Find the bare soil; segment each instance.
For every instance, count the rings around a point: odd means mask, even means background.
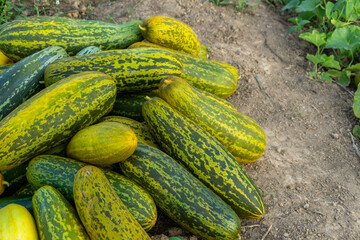
[[[346,239],[360,239],[360,182],[359,178],[360,160],[353,147],[350,134],[352,128],[357,122],[352,110],[353,90],[343,88],[336,84],[315,82],[307,79],[306,72],[310,70],[308,62],[305,58],[307,52],[314,52],[312,46],[298,38],[296,34],[285,34],[291,25],[284,13],[262,2],[255,10],[239,11],[232,6],[215,6],[206,0],[169,0],[165,1],[149,0],[106,1],[60,0],[60,4],[55,7],[48,2],[44,1],[48,15],[64,13],[76,18],[89,18],[118,23],[122,23],[134,19],[144,19],[153,15],[164,15],[177,18],[189,25],[197,34],[201,42],[210,48],[209,59],[225,62],[236,67],[241,75],[237,90],[228,100],[241,112],[256,120],[263,128],[267,137],[267,148],[263,156],[255,162],[244,167],[262,191],[266,212],[261,219],[255,220],[242,219],[242,239],[256,240],[261,239]],[[179,227],[160,212],[158,223],[150,233],[153,239],[166,239],[170,236],[182,235],[187,239],[196,240],[195,236],[178,228]]]

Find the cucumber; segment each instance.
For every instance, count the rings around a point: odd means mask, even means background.
[[[0,200],[0,209],[10,204],[16,204],[20,205],[24,207],[32,214],[33,214],[33,208],[32,199],[32,195],[28,196],[15,196],[1,197]]]
[[[101,50],[101,49],[95,46],[89,46],[84,48],[75,55],[83,55],[91,53],[100,52]]]
[[[29,160],[37,155],[65,142],[81,129],[95,122],[103,116],[110,112],[116,97],[116,87],[114,81],[105,74],[98,72],[84,72],[84,73],[73,75],[41,91],[22,104],[0,121],[0,170],[7,170],[15,167]]]
[[[70,75],[86,71],[99,71],[105,73],[116,81],[117,88],[117,92],[134,92],[150,90],[158,87],[162,78],[167,75],[180,75],[182,66],[178,59],[168,51],[160,49],[148,49],[141,48],[137,49],[123,49],[103,51],[79,56],[75,56],[62,59],[51,64],[46,68],[44,80],[46,87]]]
[[[150,240],[149,236],[126,207],[114,190],[104,173],[98,167],[87,165],[89,166],[82,167],[75,175],[73,191],[74,193],[75,206],[82,222],[92,240],[114,239],[131,240]]]
[[[119,163],[121,170],[129,177],[144,187],[153,197],[157,205],[165,213],[172,219],[180,225],[194,234],[204,239],[213,240],[232,240],[239,235],[240,227],[240,220],[234,211],[215,194],[173,159],[161,151],[145,144],[139,143],[135,153],[126,161]]]
[[[29,182],[36,189],[37,189],[45,185],[51,185],[60,191],[66,199],[73,203],[74,200],[73,191],[74,179],[76,172],[88,164],[68,158],[50,155],[39,155],[30,161],[26,175]],[[154,225],[156,221],[157,215],[156,207],[153,198],[141,187],[126,177],[110,170],[103,170],[113,189],[131,213],[146,231],[150,230]]]
[[[148,91],[150,92],[128,93],[121,93],[117,94],[113,109],[112,110],[110,114],[110,115],[114,115],[126,117],[133,119],[137,121],[141,122],[145,121],[142,115],[142,106],[145,101],[145,97],[147,96],[152,97],[158,96],[157,92],[152,91]]]
[[[260,192],[251,178],[233,156],[212,136],[193,122],[175,110],[162,99],[155,97],[144,103],[143,108],[143,113],[145,120],[149,127],[150,131],[159,144],[162,149],[188,169],[188,170],[228,204],[229,204],[240,217],[249,218],[260,218],[264,212],[264,206]]]
[[[34,211],[35,220],[37,224],[39,236],[41,240],[54,239],[85,240],[90,240],[81,222],[75,209],[62,195],[58,190],[51,186],[43,186],[36,191],[32,199]]]
[[[133,43],[143,39],[138,25],[142,24],[142,21],[136,20],[122,24],[115,24],[94,20],[85,20],[56,17],[41,16],[39,17],[29,17],[15,20],[7,23],[0,26],[0,49],[10,58],[17,61],[43,49],[50,46],[58,46],[62,47],[67,51],[70,56],[74,55],[87,46],[96,46],[104,50],[125,48]]]
[[[6,116],[18,106],[41,89],[40,81],[43,79],[45,68],[50,64],[57,60],[68,56],[66,52],[63,48],[56,46],[49,47],[33,54],[12,65],[0,75],[0,120]]]
[[[157,144],[149,131],[149,130],[145,123],[141,123],[137,121],[130,118],[123,117],[119,116],[106,116],[99,120],[102,122],[116,122],[121,123],[129,127],[133,130],[137,137],[138,141],[148,145],[150,145],[154,147],[159,148]]]

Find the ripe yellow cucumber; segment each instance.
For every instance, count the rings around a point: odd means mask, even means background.
[[[34,214],[38,229],[40,238],[42,240],[52,239],[53,240],[66,240],[64,239],[73,240],[90,240],[90,239],[81,223],[81,222],[75,209],[56,188],[47,185],[38,189],[35,193],[32,199]]]
[[[3,240],[26,239],[27,240],[39,240],[38,235],[34,218],[32,216],[28,210],[24,207],[20,205],[16,204],[10,204],[0,209],[0,239]]]
[[[183,22],[177,19],[171,17],[163,16],[153,16],[146,19],[140,27],[143,37],[150,42],[154,43],[173,49],[181,51],[197,56],[199,52],[200,44],[198,40],[197,36],[193,30],[189,26]]]
[[[222,98],[226,98],[233,94],[236,90],[239,77],[238,72],[236,68],[228,64],[221,62],[217,61],[209,60],[189,54],[178,51],[172,50],[168,48],[167,49],[158,45],[152,43],[142,42],[136,42],[127,48],[160,48],[171,52],[178,58],[182,65],[182,70],[180,76],[193,86],[204,91],[206,91],[215,95]]]
[[[94,166],[85,166],[79,170],[75,176],[73,189],[76,208],[82,222],[92,240],[97,240],[112,239],[116,240],[120,239],[125,240],[150,240],[150,238],[145,231],[131,214],[111,186],[104,173],[98,168]]]
[[[129,127],[133,130],[137,137],[138,141],[151,146],[154,147],[159,148],[159,146],[157,145],[155,140],[150,133],[148,128],[144,122],[142,123],[139,122],[130,118],[118,116],[107,116],[100,119],[100,121],[105,122],[116,122],[121,123],[128,126]]]
[[[66,152],[68,157],[95,165],[103,166],[117,163],[126,159],[135,151],[137,144],[137,138],[135,133],[126,125],[116,122],[101,122],[82,129],[73,136],[67,146]]]
[[[85,20],[56,17],[40,16],[42,17],[30,17],[18,19],[7,23],[0,26],[0,49],[10,58],[17,61],[23,58],[50,46],[58,46],[62,47],[67,51],[69,55],[74,55],[87,46],[95,46],[99,47],[103,50],[125,48],[133,43],[143,39],[138,25],[143,21],[136,20],[122,24],[115,24],[94,20]]]
[[[228,150],[235,156],[240,163],[250,163],[256,161],[263,153],[266,147],[266,138],[263,129],[251,118],[234,110],[225,107],[220,103],[202,94],[195,88],[190,85],[184,80],[175,76],[170,76],[162,79],[159,89],[159,96],[174,108],[193,121],[213,136]]]
[[[50,65],[46,68],[44,77],[45,85],[48,86],[68,76],[85,71],[97,71],[104,72],[115,80],[118,92],[129,92],[134,91],[138,92],[157,88],[162,78],[168,75],[180,75],[182,67],[181,62],[172,54],[168,51],[161,49],[142,49],[126,49],[110,50],[65,58]]]
[[[13,168],[30,159],[66,141],[81,129],[95,122],[110,111],[114,103],[116,95],[116,89],[115,82],[105,74],[98,72],[87,72],[73,75],[49,87],[44,89],[23,103],[3,119],[0,122],[0,170],[7,170]]]

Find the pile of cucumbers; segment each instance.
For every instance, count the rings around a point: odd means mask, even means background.
[[[125,239],[134,240],[151,239],[147,232],[157,223],[157,207],[182,227],[200,238],[208,240],[229,240],[240,239],[240,218],[259,219],[264,213],[264,204],[257,186],[242,166],[260,158],[266,147],[266,138],[263,130],[253,119],[241,113],[225,99],[236,91],[239,76],[236,68],[225,63],[207,59],[207,48],[200,43],[194,31],[186,24],[174,18],[162,16],[151,16],[142,21],[134,20],[121,25],[92,20],[83,20],[53,17],[31,17],[12,21],[0,26],[0,51],[5,54],[0,75],[0,230],[0,239]]]

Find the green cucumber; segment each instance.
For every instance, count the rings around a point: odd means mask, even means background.
[[[86,47],[77,53],[76,55],[83,55],[91,53],[100,52],[101,50],[101,49],[95,46],[90,46]]]
[[[43,79],[45,68],[50,64],[57,60],[68,56],[66,52],[63,48],[56,46],[49,47],[31,55],[14,64],[6,70],[0,75],[0,120],[6,116],[18,106],[38,91],[40,90],[41,86],[40,81]]]
[[[119,163],[121,170],[129,177],[144,187],[153,197],[157,205],[165,213],[172,219],[180,225],[194,234],[204,239],[211,240],[232,240],[239,235],[240,227],[240,221],[237,215],[231,208],[209,189],[179,164],[169,156],[157,149],[147,145],[139,143],[135,152],[130,158],[123,162]]]
[[[261,195],[253,181],[243,168],[231,154],[212,136],[193,122],[175,110],[162,99],[155,97],[144,103],[143,108],[143,113],[145,120],[149,127],[150,131],[157,141],[162,149],[188,169],[194,175],[232,207],[237,214],[241,217],[248,218],[260,218],[264,212],[264,207]]]
[[[7,170],[15,167],[29,160],[37,155],[65,142],[81,129],[95,122],[103,116],[110,112],[116,96],[116,87],[114,81],[105,74],[98,72],[86,72],[73,75],[41,91],[23,103],[3,119],[0,122],[0,170]]]
[[[62,47],[67,51],[69,55],[74,55],[87,46],[96,46],[104,50],[125,48],[131,44],[143,40],[139,27],[142,21],[136,20],[122,24],[115,24],[94,20],[85,20],[57,17],[39,16],[41,17],[30,17],[18,19],[7,23],[0,26],[0,49],[5,55],[14,60],[17,61],[45,48],[51,46],[58,46]]]
[[[182,66],[178,59],[174,55],[168,51],[160,49],[149,49],[140,48],[138,49],[123,49],[103,51],[79,56],[75,56],[62,59],[51,64],[46,68],[44,80],[46,87],[70,75],[86,71],[97,71],[104,72],[115,80],[117,87],[117,92],[145,91],[157,88],[162,78],[167,75],[180,75]]]
[[[128,93],[118,93],[115,101],[114,106],[110,115],[114,115],[126,117],[131,118],[137,121],[141,122],[145,121],[142,115],[142,106],[145,101],[145,97],[147,96],[152,97],[158,96],[159,95],[155,92],[151,91],[151,92]]]
[[[77,213],[73,206],[66,200],[58,190],[51,186],[44,186],[36,191],[32,199],[35,219],[38,229],[39,236],[41,240],[54,239],[58,239],[81,240],[90,239],[81,223]]]
[[[51,185],[60,191],[70,202],[74,201],[73,191],[74,177],[78,170],[87,165],[86,163],[81,162],[68,158],[51,155],[39,155],[31,160],[27,169],[26,177],[31,185],[36,189],[37,189],[45,185]],[[112,171],[103,169],[103,171],[116,193],[132,214],[145,230],[150,230],[155,224],[157,216],[156,206],[151,196],[140,186],[124,176]]]
[[[15,196],[1,197],[0,200],[0,209],[10,204],[18,204],[24,207],[32,214],[33,214],[33,208],[32,199],[32,195],[30,196]]]

